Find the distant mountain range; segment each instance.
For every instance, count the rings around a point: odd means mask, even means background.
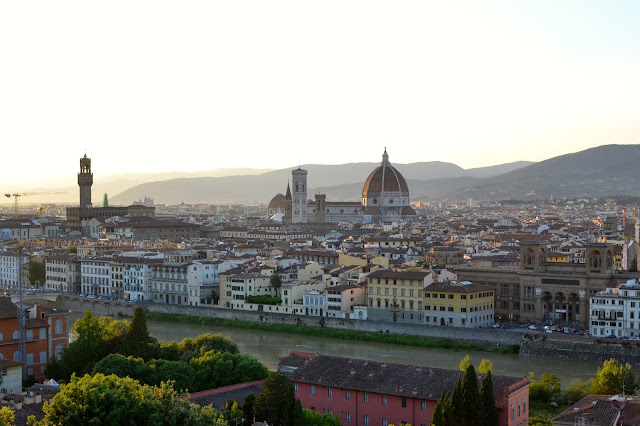
[[[605,145],[576,153],[559,156],[537,163],[523,161],[495,166],[466,170],[454,164],[443,162],[425,162],[393,165],[406,177],[413,201],[441,198],[460,200],[469,198],[493,200],[510,199],[536,199],[554,197],[640,195],[640,145]],[[284,193],[293,167],[250,176],[205,177],[184,179],[172,179],[160,182],[150,182],[135,186],[114,197],[114,201],[126,203],[147,195],[162,203],[195,202],[229,202],[233,201],[268,202],[276,193]],[[316,192],[326,193],[329,201],[360,200],[363,182],[378,163],[353,163],[340,165],[302,165],[308,172],[309,198]]]
[[[406,178],[413,201],[436,199],[462,200],[472,198],[477,200],[532,199],[567,197],[640,194],[640,145],[606,145],[575,153],[560,156],[536,163],[524,161],[466,170],[454,164],[445,162],[424,162],[405,164],[392,163]],[[123,175],[101,178],[98,172],[94,175],[93,200],[98,205],[104,192],[109,192],[113,205],[124,205],[147,196],[155,199],[156,203],[181,203],[267,202],[278,193],[284,193],[294,167],[276,170],[262,169],[221,169],[189,173],[166,173]],[[300,166],[308,171],[309,199],[317,192],[325,193],[329,201],[360,200],[364,181],[379,163],[366,162],[337,165],[308,164]],[[75,174],[71,174],[65,185],[54,186],[57,182],[6,189],[0,192],[41,191],[68,191],[63,195],[32,196],[22,199],[20,203],[48,202],[52,203],[77,202],[78,188],[75,182]]]
[[[141,198],[145,195],[154,198],[156,202],[169,204],[183,202],[193,203],[206,202],[267,202],[278,193],[284,193],[293,167],[250,176],[239,176],[183,178],[144,183],[131,188],[113,198],[114,203],[125,204]],[[307,164],[299,166],[308,171],[308,185],[310,198],[317,192],[325,193],[329,201],[360,200],[363,183],[379,163],[351,163],[339,165],[327,165]],[[411,188],[433,179],[487,178],[523,167],[534,163],[524,161],[466,170],[454,164],[436,161],[405,164],[394,164],[407,180]]]

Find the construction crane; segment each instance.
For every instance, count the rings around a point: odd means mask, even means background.
[[[64,194],[67,192],[21,192],[23,193],[5,194],[4,194],[6,198],[14,197],[14,217],[18,219],[18,212],[19,198],[23,197],[24,196],[43,195],[58,194]]]
[[[44,232],[43,220],[44,212],[45,212],[54,207],[55,206],[45,206],[41,203],[37,210],[39,212],[40,230],[40,238],[44,237]]]

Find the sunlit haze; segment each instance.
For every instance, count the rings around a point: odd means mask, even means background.
[[[640,143],[640,4],[632,1],[585,1],[383,2],[369,1],[287,1],[222,1],[1,2],[0,7],[0,137],[2,144],[2,184],[19,183],[68,174],[73,184],[79,157],[86,153],[92,158],[95,176],[132,172],[193,171],[231,167],[280,168],[309,163],[337,164],[362,161],[377,162],[386,145],[393,163],[441,160],[469,168],[522,160],[537,161],[599,145]]]

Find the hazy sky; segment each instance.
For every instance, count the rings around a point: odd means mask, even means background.
[[[98,1],[6,1],[0,3],[0,183],[21,182],[78,172],[78,159],[87,149],[96,175],[140,171],[204,170],[225,167],[281,168],[304,163],[332,164],[378,160],[386,145],[392,162],[449,161],[468,168],[519,160],[540,160],[602,144],[640,142],[640,2],[634,1],[353,1]]]

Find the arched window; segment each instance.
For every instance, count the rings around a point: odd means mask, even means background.
[[[4,334],[0,333],[0,341],[4,340],[3,339],[3,335]]]
[[[15,340],[19,339],[19,330],[18,332],[17,330],[13,332],[13,339]]]
[[[18,362],[22,361],[22,359],[20,351],[15,351],[13,355],[13,360]]]

